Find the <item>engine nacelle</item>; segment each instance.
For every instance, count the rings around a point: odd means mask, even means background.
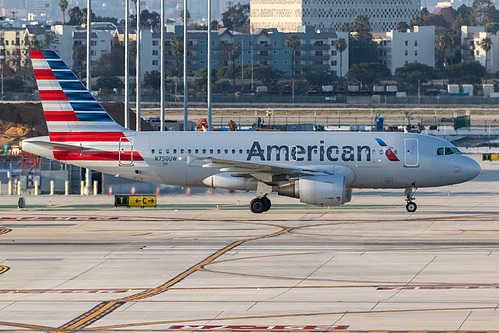
[[[257,189],[257,181],[254,179],[250,179],[242,177],[233,177],[231,172],[224,172],[222,173],[216,174],[208,177],[202,180],[202,183],[209,187],[216,188],[220,188],[234,190],[240,190],[249,191]]]
[[[346,177],[338,175],[332,175],[328,176],[323,176],[305,177],[285,185],[279,186],[278,194],[291,197],[299,198],[301,202],[314,205],[325,206],[336,206],[341,205],[351,200],[351,188],[346,189]]]

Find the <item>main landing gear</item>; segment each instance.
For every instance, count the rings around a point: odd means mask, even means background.
[[[406,202],[407,202],[406,206],[406,210],[411,213],[415,212],[417,210],[417,206],[415,202],[412,201],[416,198],[414,198],[414,195],[417,189],[417,188],[411,189],[413,188],[410,188],[405,190]]]
[[[269,210],[271,207],[271,203],[270,199],[265,196],[261,196],[263,197],[258,197],[254,199],[250,202],[250,208],[251,212],[256,213],[262,213]]]

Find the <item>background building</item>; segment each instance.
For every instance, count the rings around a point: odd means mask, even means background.
[[[499,69],[499,35],[490,33],[485,31],[485,27],[481,26],[469,27],[471,26],[462,26],[461,31],[461,57],[463,61],[478,61],[481,65],[485,67],[488,73],[496,73]],[[491,44],[490,50],[487,53],[482,46],[482,40],[486,38],[490,38]]]
[[[395,30],[382,34],[375,34],[375,39],[378,44],[378,59],[390,69],[393,75],[398,67],[402,67],[406,64],[415,62],[425,64],[434,68],[435,66],[435,44],[436,38],[434,26],[415,26],[413,29],[406,32],[400,32]]]
[[[360,0],[251,0],[251,31],[261,28],[276,28],[280,31],[285,32],[296,31],[297,27],[307,25],[319,28],[328,28],[339,31],[343,23],[353,23],[356,16],[363,15],[368,16],[372,32],[383,32],[395,29],[398,22],[403,21],[408,22],[420,13],[421,0],[374,0],[370,1]]]

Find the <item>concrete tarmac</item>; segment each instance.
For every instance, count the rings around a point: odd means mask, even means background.
[[[288,331],[458,332],[470,331],[491,332],[499,330],[499,162],[481,162],[483,171],[474,181],[454,186],[418,190],[416,197],[417,213],[406,213],[403,191],[358,190],[349,204],[329,209],[299,204],[298,200],[272,196],[273,208],[265,214],[251,214],[247,207],[252,194],[173,196],[158,197],[159,208],[114,208],[112,196],[52,196],[26,197],[27,208],[21,211],[15,208],[17,197],[0,196],[0,331],[57,332],[97,332],[248,331],[255,332]]]

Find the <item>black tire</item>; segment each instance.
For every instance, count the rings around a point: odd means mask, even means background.
[[[412,202],[408,202],[406,206],[406,210],[411,213],[415,212],[417,210],[417,206],[416,203]]]
[[[265,208],[266,206],[264,202],[261,198],[254,198],[250,203],[249,207],[251,212],[256,213],[261,213],[265,211]]]
[[[269,198],[267,197],[262,197],[261,199],[263,202],[265,207],[264,211],[268,211],[271,207],[271,202]]]

